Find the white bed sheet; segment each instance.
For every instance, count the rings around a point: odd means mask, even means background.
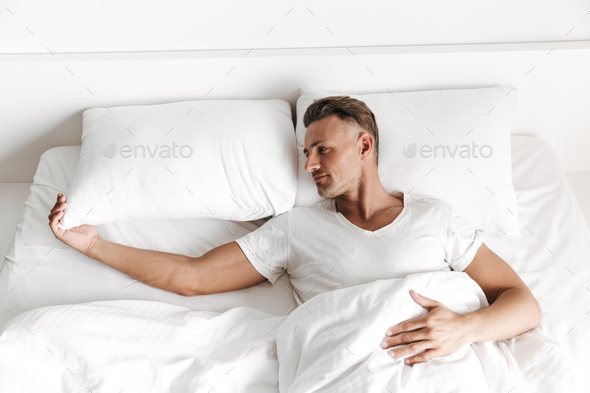
[[[584,371],[590,369],[590,291],[590,234],[582,213],[556,154],[549,144],[541,138],[513,135],[511,139],[513,180],[516,192],[522,237],[518,242],[495,233],[485,233],[485,243],[511,266],[529,287],[539,302],[543,312],[540,326],[545,334],[558,342],[572,354],[582,374],[579,378],[583,386],[577,391],[586,392],[590,383],[590,375]]]
[[[17,314],[39,307],[64,304],[74,304],[99,300],[132,299],[160,301],[197,310],[223,312],[238,306],[246,306],[273,315],[285,315],[296,306],[288,275],[283,274],[274,286],[267,281],[255,286],[241,290],[204,296],[187,297],[149,286],[100,262],[85,256],[56,239],[48,226],[48,214],[55,201],[58,192],[65,193],[75,171],[82,146],[78,145],[50,149],[42,155],[24,210],[0,273],[0,327]],[[121,223],[100,225],[96,228],[103,239],[134,247],[194,256],[200,256],[215,247],[232,241],[259,227],[265,219],[249,222],[230,221],[214,219],[160,219],[156,220],[139,220]]]
[[[513,181],[516,190],[522,239],[515,241],[497,233],[485,233],[485,243],[511,265],[530,288],[540,303],[543,311],[540,328],[570,352],[581,370],[590,370],[590,340],[587,336],[590,324],[590,233],[556,154],[543,139],[525,136],[512,136]],[[15,315],[30,309],[47,305],[89,302],[97,300],[128,299],[156,300],[179,305],[195,310],[224,311],[237,306],[248,306],[273,315],[287,315],[296,304],[289,290],[290,284],[285,274],[274,287],[268,282],[239,291],[202,297],[189,298],[159,290],[143,284],[98,262],[82,256],[54,238],[47,224],[47,216],[58,191],[64,192],[74,172],[80,146],[54,148],[43,155],[21,219],[0,275],[0,301],[5,305],[0,312],[0,326]],[[106,239],[133,246],[195,256],[257,228],[261,223],[220,222],[216,230],[199,231],[199,219],[141,221],[100,226],[99,234]],[[580,375],[586,386],[590,385],[590,375]]]

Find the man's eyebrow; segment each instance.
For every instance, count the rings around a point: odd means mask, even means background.
[[[311,144],[310,148],[312,148],[318,145],[319,144],[325,142],[323,141],[318,141],[314,142],[313,144]],[[304,153],[308,151],[308,150],[304,148],[303,153],[304,151]]]

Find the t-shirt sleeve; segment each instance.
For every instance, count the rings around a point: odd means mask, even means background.
[[[454,271],[462,271],[471,263],[483,241],[483,232],[474,228],[466,219],[451,206],[449,204],[450,210],[448,223],[447,236],[446,261]]]
[[[259,228],[236,240],[237,244],[239,245],[250,262],[256,270],[273,284],[277,281],[281,274],[287,270],[289,249],[290,223],[290,210],[272,218],[267,221]]]

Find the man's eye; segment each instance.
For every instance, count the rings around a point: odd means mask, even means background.
[[[326,151],[324,150],[328,150],[328,148],[326,147],[320,147],[317,149],[321,152]],[[307,158],[309,154],[309,153],[304,152],[304,154]]]

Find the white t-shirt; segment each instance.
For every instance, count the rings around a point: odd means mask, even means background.
[[[449,204],[440,200],[405,193],[404,198],[404,208],[392,223],[375,231],[367,231],[348,221],[335,207],[335,199],[326,199],[307,207],[296,207],[272,218],[256,230],[236,240],[256,270],[274,284],[281,274],[287,271],[295,291],[295,298],[300,304],[319,294],[333,290],[367,283],[381,279],[403,278],[410,274],[435,271],[462,271],[470,264],[483,241],[483,233],[475,229]]]

